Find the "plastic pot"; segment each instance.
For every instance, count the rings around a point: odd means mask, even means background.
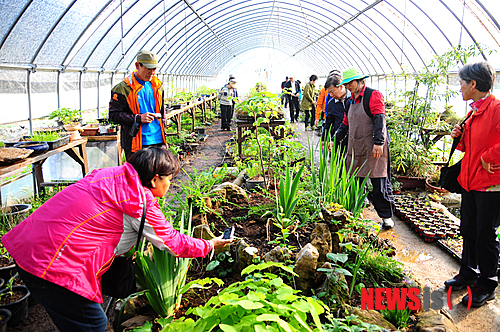
[[[5,255],[1,255],[3,256],[0,256],[0,259],[5,260],[9,260],[10,263],[11,264],[3,267],[0,267],[0,278],[6,281],[10,280],[10,279],[15,273],[15,269],[17,265],[14,263],[13,259]]]
[[[32,155],[36,155],[44,153],[49,149],[49,146],[47,142],[46,142],[24,141],[26,142],[20,142],[14,145],[14,147],[19,148],[29,149],[33,150],[33,151]]]
[[[249,190],[261,190],[263,187],[264,189],[264,180],[247,180],[246,183],[246,188]]]
[[[14,327],[20,324],[27,319],[28,313],[28,298],[30,293],[27,287],[22,285],[12,286],[12,292],[20,292],[23,294],[22,298],[18,300],[4,305],[0,305],[0,309],[6,309],[10,311],[12,315],[7,325],[10,327]],[[4,289],[0,291],[0,294],[6,293],[9,289]]]
[[[0,332],[4,332],[7,331],[7,325],[12,315],[9,309],[0,309],[0,318],[1,316],[0,323]]]

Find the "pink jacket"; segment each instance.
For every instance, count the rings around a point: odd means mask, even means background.
[[[123,166],[94,170],[91,174],[57,194],[39,208],[28,218],[2,237],[3,244],[21,268],[34,275],[64,287],[92,301],[102,303],[100,277],[109,267],[115,256],[126,253],[135,245],[143,209],[142,192],[146,193],[147,207],[146,220],[143,235],[158,248],[169,251],[173,255],[180,257],[205,257],[211,249],[210,241],[193,238],[182,234],[175,230],[165,218],[156,199],[148,188],[142,187],[137,173],[131,164],[127,163]]]

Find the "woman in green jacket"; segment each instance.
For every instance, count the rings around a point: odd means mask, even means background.
[[[310,130],[314,127],[315,119],[315,105],[317,104],[315,100],[315,81],[319,78],[315,75],[310,76],[310,82],[306,84],[304,90],[300,108],[305,111],[305,122],[306,130]]]

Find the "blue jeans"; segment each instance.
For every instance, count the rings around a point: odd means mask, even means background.
[[[107,318],[100,304],[89,300],[65,288],[35,276],[18,267],[17,269],[22,279],[25,283],[34,297],[46,310],[52,319],[54,323],[61,332],[105,332],[107,325]]]

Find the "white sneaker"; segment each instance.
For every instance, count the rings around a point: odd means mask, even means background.
[[[394,225],[394,221],[390,218],[384,218],[382,223],[382,226],[385,228],[392,228]]]

